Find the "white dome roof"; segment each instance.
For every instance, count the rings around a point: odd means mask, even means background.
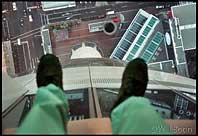
[[[83,46],[75,50],[72,50],[72,52],[71,59],[84,58],[102,58],[101,54],[100,54],[96,48],[96,46],[94,47],[86,46],[84,42],[83,41],[82,45]]]

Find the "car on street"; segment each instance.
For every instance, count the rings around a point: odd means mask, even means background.
[[[158,5],[157,4],[156,9],[163,9],[165,7],[162,5]]]
[[[24,26],[24,21],[21,17],[20,21],[20,25],[23,26]]]
[[[2,15],[2,18],[5,22],[6,20],[6,16],[4,15]]]
[[[28,8],[28,12],[31,12],[31,8]]]
[[[17,10],[16,3],[17,2],[13,2],[12,4],[13,8],[13,11],[16,11]]]
[[[23,9],[24,17],[27,17],[27,12],[28,11],[24,10]]]
[[[2,13],[7,13],[9,11],[7,10],[3,10]]]
[[[98,14],[97,19],[105,18],[107,16],[105,15],[99,15]]]
[[[62,16],[66,16],[72,14],[68,12],[64,14],[62,14]]]
[[[21,45],[21,39],[18,38],[17,40],[17,44],[20,45]]]
[[[33,22],[33,20],[32,15],[29,15],[29,22]]]
[[[68,20],[72,18],[71,16],[67,17],[64,19]]]

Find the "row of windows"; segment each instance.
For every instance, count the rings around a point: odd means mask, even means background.
[[[131,61],[133,59],[134,55],[133,56],[130,52],[127,58],[127,61]]]
[[[157,32],[147,47],[145,51],[142,56],[143,59],[148,63],[148,62],[151,58],[159,46],[162,41],[164,37],[162,33],[158,32]]]
[[[145,51],[142,56],[141,58],[145,60],[147,62],[148,62],[152,55],[152,54],[147,51]]]
[[[120,47],[121,48],[125,50],[126,52],[128,50],[131,44],[130,42],[124,39],[123,39],[121,44]]]
[[[119,48],[118,48],[115,54],[116,57],[120,59],[122,59],[126,52],[127,51],[122,50]]]
[[[146,38],[141,35],[137,41],[138,46],[139,45],[143,45],[142,44],[145,39]]]
[[[129,28],[129,30],[130,30],[136,33],[137,34],[138,34],[142,26],[141,26],[134,22]]]
[[[150,27],[154,27],[153,26],[157,20],[156,18],[152,17],[148,24]]]
[[[176,108],[177,108],[185,110],[187,110],[188,106],[188,101],[185,99],[179,96],[177,96],[176,99],[176,106],[175,104]]]
[[[158,32],[154,38],[153,41],[157,43],[158,44],[160,44],[163,39],[163,34],[162,34]]]
[[[131,53],[135,55],[139,48],[140,47],[136,44],[135,44],[131,51]]]
[[[143,32],[142,34],[145,36],[147,36],[151,29],[150,27],[146,26],[146,27]]]
[[[145,38],[151,30],[151,28],[147,26],[146,27],[144,30],[142,34],[137,41],[136,45],[133,48],[130,53],[134,55],[136,54],[139,48],[139,46],[141,46],[145,39]],[[147,18],[142,15],[139,15],[136,20],[136,22],[137,22],[142,25],[144,24],[147,19]],[[132,27],[130,28],[134,30],[132,31],[135,32],[137,32],[138,30],[138,33],[141,28],[141,26],[138,26],[135,22],[133,26],[130,26]],[[161,42],[161,37],[162,37],[161,33],[158,33],[154,38],[153,40],[156,42],[156,40],[158,44],[159,43]],[[152,17],[148,24],[148,25],[152,27],[155,23],[157,20],[156,18]],[[148,61],[152,55],[149,54],[151,53],[145,53],[144,55],[143,53],[143,58],[144,56],[147,61]],[[153,52],[154,49],[155,51],[155,46],[151,45],[151,46],[148,50],[152,52]],[[128,56],[127,58],[129,61],[133,59],[132,58]],[[133,41],[135,39],[134,37]],[[136,28],[134,29],[133,28]],[[153,42],[152,43],[153,45]]]
[[[136,22],[137,22],[142,25],[146,22],[147,18],[144,16],[140,14],[139,17],[138,15],[135,21]]]
[[[137,35],[137,34],[134,33],[130,31],[128,31],[125,35],[125,37],[124,38],[131,42],[133,42]]]

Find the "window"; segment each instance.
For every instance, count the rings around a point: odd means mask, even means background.
[[[137,44],[140,45],[142,44],[145,38],[146,37],[140,36],[138,40],[137,39]]]
[[[134,46],[131,51],[131,53],[135,55],[139,48],[139,46],[138,45],[134,45]]]
[[[151,29],[151,27],[150,29],[147,25],[143,32],[143,35],[146,36],[147,36]]]

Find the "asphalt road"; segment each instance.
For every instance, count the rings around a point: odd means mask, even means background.
[[[37,9],[33,9],[29,12],[26,7],[30,7],[35,5],[35,2],[25,2],[19,1],[21,2],[16,2],[17,11],[13,11],[12,6],[12,2],[6,2],[4,8],[8,9],[8,12],[2,17],[5,18],[4,24],[2,21],[3,31],[3,40],[11,40],[12,53],[14,60],[15,70],[17,75],[23,75],[32,72],[34,72],[38,63],[38,59],[44,54],[43,52],[43,48],[41,45],[42,41],[40,33],[41,24],[39,12],[38,14]],[[32,15],[33,21],[34,22],[29,21],[28,15]],[[21,45],[17,45],[17,41],[18,37],[21,41]],[[26,18],[24,15],[24,10],[26,10]],[[22,22],[20,21],[23,20]]]
[[[113,10],[116,12],[120,12],[129,10],[133,10],[143,8],[143,9],[146,8],[150,7],[155,8],[155,6],[159,3],[155,2],[127,2],[129,3],[113,4],[101,7],[89,6],[89,3],[87,7],[86,6],[81,8],[74,9],[68,10],[57,10],[56,12],[52,11],[49,11],[42,14],[42,16],[46,16],[47,21],[45,20],[44,19],[42,24],[46,24],[46,22],[50,23],[54,23],[64,21],[68,19],[66,18],[75,19],[81,19],[82,21],[86,20],[87,21],[92,19],[90,18],[96,17],[100,15],[105,15],[106,13],[107,12]]]

